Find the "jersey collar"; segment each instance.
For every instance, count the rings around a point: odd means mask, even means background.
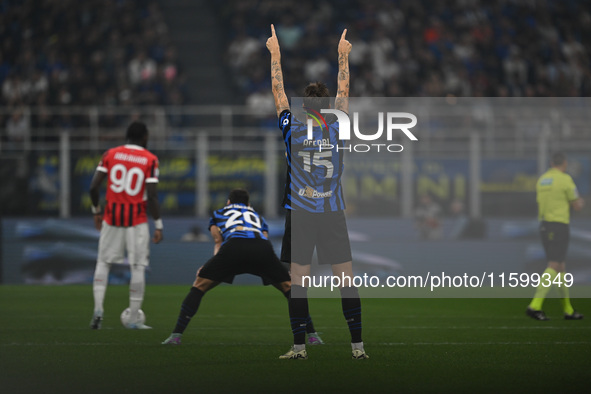
[[[125,144],[124,147],[126,148],[139,150],[143,150],[146,149],[138,145],[134,144]]]

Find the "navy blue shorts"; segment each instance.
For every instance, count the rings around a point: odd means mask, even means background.
[[[233,238],[229,240],[221,246],[217,254],[205,263],[199,273],[199,277],[208,279],[219,282],[233,283],[234,276],[247,273],[258,276],[262,278],[265,285],[291,281],[290,274],[275,254],[272,244],[267,240],[259,239]]]
[[[314,213],[298,210],[288,210],[286,215],[285,230],[282,246],[281,261],[289,263],[293,262],[302,265],[311,265],[314,249],[316,249],[319,264],[338,264],[348,262],[352,260],[350,243],[344,211],[340,211],[320,213]]]

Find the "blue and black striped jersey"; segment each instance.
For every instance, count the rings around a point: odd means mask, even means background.
[[[268,226],[265,220],[252,208],[243,204],[231,204],[221,209],[214,211],[210,220],[209,227],[214,226],[218,226],[222,233],[223,243],[232,238],[268,239],[262,232],[268,232]]]
[[[345,206],[341,181],[344,166],[343,161],[343,149],[337,151],[337,145],[340,149],[345,147],[345,141],[338,139],[339,131],[336,118],[325,126],[317,126],[313,128],[313,140],[307,140],[307,125],[294,118],[289,110],[284,110],[279,117],[279,127],[282,131],[286,149],[286,155],[288,167],[283,204],[285,208],[292,210],[303,210],[315,213],[330,212],[344,210]],[[319,145],[332,146],[332,149],[319,149]]]

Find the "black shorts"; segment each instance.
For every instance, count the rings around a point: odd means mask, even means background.
[[[570,233],[569,225],[564,223],[556,222],[550,222],[542,221],[540,225],[540,235],[548,261],[559,262],[564,262],[568,248]]]
[[[261,277],[265,285],[291,281],[290,276],[287,270],[279,260],[274,251],[272,245],[268,240],[260,239],[247,239],[235,238],[229,240],[221,246],[217,254],[204,264],[199,273],[199,277],[208,279],[219,282],[232,283],[235,275],[238,275],[247,273]]]
[[[338,264],[348,262],[352,260],[350,243],[345,216],[343,211],[320,213],[314,213],[298,210],[288,210],[286,215],[285,230],[282,246],[281,261],[297,263],[301,265],[310,265],[315,247],[316,248],[319,264]]]

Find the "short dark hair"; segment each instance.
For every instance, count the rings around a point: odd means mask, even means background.
[[[324,83],[320,82],[316,82],[314,83],[310,83],[304,90],[304,107],[312,109],[318,111],[321,109],[326,109],[330,107],[330,93],[328,87]]]
[[[249,203],[249,194],[247,190],[243,189],[235,189],[230,192],[228,196],[228,200],[233,204],[243,204],[248,205]]]
[[[142,141],[147,134],[148,134],[148,130],[146,124],[138,121],[133,121],[128,127],[126,133],[126,139],[130,141],[138,142]]]
[[[553,166],[559,166],[563,165],[566,160],[566,156],[564,153],[560,152],[557,152],[552,155],[552,157],[551,162]]]

